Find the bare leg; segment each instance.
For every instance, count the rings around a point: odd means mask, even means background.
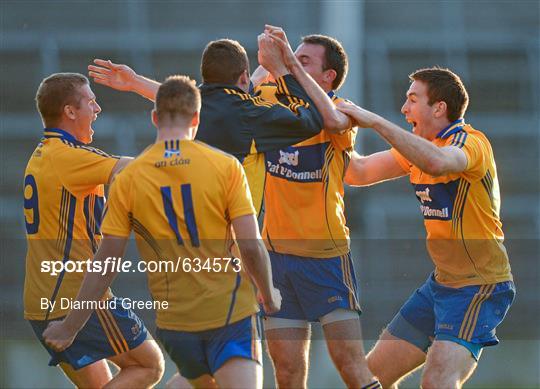
[[[404,340],[398,338],[392,335],[385,329],[372,350],[368,353],[367,360],[369,368],[379,380],[383,388],[391,388],[396,387],[400,380],[401,380],[411,373],[425,362],[426,354],[416,346]]]
[[[359,319],[349,319],[329,323],[323,326],[325,336],[329,353],[341,377],[348,388],[358,388],[369,384],[375,381],[373,374],[369,371],[366,360],[361,337],[361,328]]]
[[[278,328],[265,331],[268,351],[273,363],[277,387],[281,389],[295,388],[307,388],[307,376],[309,361],[310,331],[309,328]]]
[[[262,389],[262,367],[260,364],[253,360],[241,358],[233,358],[229,360],[215,372],[214,377],[220,388],[243,389],[247,388]]]
[[[462,345],[449,341],[438,341],[436,340],[430,348],[428,353],[421,386],[425,389],[438,388],[436,389],[445,388],[459,389],[473,373],[477,365],[476,361],[472,356],[470,351]]]
[[[108,358],[120,368],[120,372],[104,387],[108,389],[119,388],[148,388],[152,387],[160,381],[164,371],[164,363],[163,356],[157,344],[154,340],[145,340],[141,345],[127,352]]]
[[[101,360],[78,370],[73,369],[71,366],[65,363],[60,363],[60,367],[67,376],[77,388],[100,388],[104,386],[112,379],[112,375],[106,360]]]

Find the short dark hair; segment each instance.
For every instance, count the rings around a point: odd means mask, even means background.
[[[184,75],[174,75],[168,77],[159,88],[156,97],[155,105],[157,116],[160,121],[165,119],[172,120],[179,117],[189,120],[194,114],[200,110],[201,104],[201,99],[200,92],[196,85],[195,81]]]
[[[81,86],[90,84],[88,80],[84,75],[77,73],[55,73],[42,80],[38,88],[35,98],[37,108],[41,116],[45,126],[49,128],[57,126],[62,114],[63,110],[66,105],[72,105],[79,108],[81,97],[79,89]]]
[[[432,67],[417,70],[409,75],[410,81],[421,81],[427,84],[428,103],[431,105],[439,101],[444,101],[447,106],[447,119],[452,122],[462,117],[467,109],[469,98],[465,87],[459,76],[446,68]]]
[[[325,57],[323,66],[323,70],[332,69],[336,71],[336,77],[332,84],[332,89],[337,90],[342,86],[348,72],[348,57],[341,43],[332,37],[316,34],[304,36],[302,39],[302,43],[309,44],[314,44],[323,46],[325,50]]]
[[[246,52],[243,46],[238,41],[227,39],[221,39],[208,43],[202,55],[201,68],[202,79],[204,83],[217,83],[233,85],[237,83],[238,79],[243,72],[247,70],[249,73],[249,60]]]

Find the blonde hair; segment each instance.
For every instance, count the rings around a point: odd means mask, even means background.
[[[196,85],[195,81],[184,75],[174,75],[168,77],[165,81],[159,88],[156,97],[155,106],[157,115],[159,120],[173,120],[179,117],[190,120],[196,112],[200,111],[201,105],[201,99],[200,92]]]
[[[35,98],[37,108],[46,127],[56,127],[62,115],[63,110],[66,105],[72,105],[79,109],[81,97],[80,87],[89,84],[88,80],[84,75],[77,73],[55,73],[42,80],[38,88]]]

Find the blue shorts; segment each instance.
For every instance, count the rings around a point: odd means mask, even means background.
[[[274,285],[280,290],[282,298],[282,304],[279,312],[267,316],[272,317],[299,320],[306,320],[312,322],[318,321],[320,317],[340,308],[361,312],[358,300],[357,284],[352,260],[350,254],[331,258],[313,258],[303,257],[287,254],[282,254],[270,251],[269,253],[271,262]]]
[[[258,319],[255,314],[239,321],[223,327],[199,332],[177,331],[158,328],[156,334],[158,339],[162,344],[165,350],[176,365],[181,375],[190,380],[195,379],[206,374],[212,375],[231,358],[239,358],[250,359],[262,364],[260,333]]]
[[[126,352],[139,346],[147,337],[147,330],[140,318],[130,309],[122,307],[121,298],[114,297],[111,301],[115,301],[109,309],[99,309],[94,311],[85,325],[77,335],[72,345],[61,352],[54,351],[45,344],[42,335],[50,322],[62,320],[62,318],[51,320],[33,320],[29,321],[36,335],[51,356],[49,366],[55,366],[62,362],[69,364],[73,369],[78,370],[97,361]]]
[[[482,347],[496,345],[499,341],[495,334],[496,328],[503,320],[514,299],[515,289],[513,282],[509,281],[493,284],[468,286],[460,288],[452,288],[444,286],[436,282],[432,273],[428,279],[406,302],[388,326],[387,330],[393,335],[409,342],[426,352],[433,340],[448,340],[462,345],[468,349],[476,360],[478,360]]]

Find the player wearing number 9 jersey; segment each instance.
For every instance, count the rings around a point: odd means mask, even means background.
[[[175,269],[148,273],[149,287],[155,301],[168,301],[167,309],[156,309],[158,336],[181,373],[196,386],[217,384],[221,387],[261,387],[262,381],[260,342],[255,315],[258,309],[249,273],[259,290],[265,308],[276,312],[280,303],[279,292],[273,288],[268,255],[260,238],[253,205],[244,171],[235,157],[194,140],[199,118],[200,94],[193,81],[184,76],[171,76],[159,87],[152,119],[158,130],[157,142],[150,146],[116,178],[111,188],[102,228],[105,235],[103,242],[94,260],[99,262],[110,256],[121,256],[130,233],[134,230],[141,260],[167,260],[180,265]],[[89,273],[76,300],[95,300],[112,282],[114,275]],[[56,329],[60,338],[74,337],[73,329],[79,329],[89,313],[79,310],[71,313]],[[234,256],[231,250],[234,244],[231,225],[234,229],[242,257],[241,267],[225,260]],[[183,266],[184,258],[189,259],[192,266]],[[212,262],[211,266],[204,266],[208,257]]]
[[[100,226],[104,199],[104,186],[131,158],[114,157],[88,145],[92,140],[92,124],[101,110],[87,80],[83,75],[72,73],[58,73],[43,79],[36,96],[37,106],[45,126],[43,137],[29,160],[25,173],[24,186],[24,210],[28,245],[24,293],[24,315],[43,344],[42,333],[51,321],[66,315],[70,310],[61,303],[75,298],[84,276],[82,272],[63,271],[56,275],[44,268],[45,260],[74,263],[92,258],[101,240]],[[162,376],[162,355],[155,341],[148,339],[145,325],[130,309],[108,307],[96,310],[71,347],[61,352],[46,347],[51,356],[50,365],[59,365],[77,387],[101,387],[111,381],[112,376],[105,357],[121,367],[130,364],[130,369],[123,369],[114,377],[112,385],[128,381],[141,387],[155,384]],[[106,289],[99,297],[103,299],[117,299]],[[133,360],[140,361],[134,365]]]

